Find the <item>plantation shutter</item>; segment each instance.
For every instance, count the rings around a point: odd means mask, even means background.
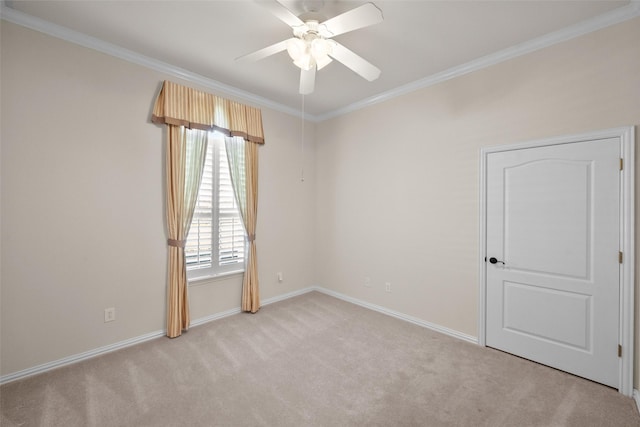
[[[213,246],[213,219],[214,175],[214,160],[211,155],[214,149],[214,143],[210,142],[208,146],[203,174],[189,234],[186,241],[185,250],[186,265],[188,269],[199,268],[212,268]]]
[[[229,173],[229,169],[224,142],[221,136],[217,135],[210,139],[201,185],[189,235],[186,242],[185,253],[188,270],[199,270],[210,269],[209,275],[214,275],[226,272],[242,269],[245,259],[245,233],[243,223],[239,213]]]
[[[219,265],[240,264],[244,264],[245,252],[245,237],[246,235],[242,219],[240,215],[234,191],[232,185],[224,141],[220,140],[220,144],[216,144],[219,152],[219,166],[220,170],[219,179],[219,216],[218,220],[219,232],[219,244],[218,259]]]

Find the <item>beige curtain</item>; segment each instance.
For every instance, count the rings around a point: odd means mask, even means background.
[[[181,335],[182,331],[188,329],[190,321],[184,247],[191,223],[204,167],[207,143],[207,131],[193,130],[180,126],[169,125],[166,158],[166,218],[169,238],[168,269],[168,293],[167,336],[172,338]]]
[[[165,81],[155,103],[151,122],[168,125],[168,140],[166,164],[167,174],[167,219],[169,254],[167,336],[176,337],[189,327],[189,309],[184,251],[184,241],[188,233],[201,177],[202,166],[198,166],[204,158],[206,139],[206,132],[197,132],[197,130],[208,131],[217,130],[229,136],[237,136],[252,144],[247,144],[255,149],[255,169],[247,176],[248,180],[255,183],[251,191],[257,193],[257,146],[264,143],[261,113],[259,109],[245,105],[168,81]],[[253,223],[252,229],[247,228],[250,242],[249,249],[249,257],[253,263],[248,262],[245,278],[249,277],[254,290],[249,293],[249,300],[254,301],[247,311],[255,312],[259,307],[257,272],[254,240],[255,236],[255,202],[247,203],[247,209],[254,212],[246,216],[254,218],[249,223],[242,214],[246,224]],[[243,288],[243,310],[245,305]]]
[[[243,311],[254,313],[258,311],[260,307],[259,289],[255,238],[256,233],[258,185],[257,177],[258,173],[258,155],[257,144],[238,138],[228,137],[226,141],[226,148],[233,187],[247,234],[248,243],[247,258],[243,282],[241,307]]]
[[[264,144],[261,112],[259,109],[180,85],[169,81],[165,81],[161,91],[157,97],[152,116],[152,122],[170,125],[181,125],[191,129],[212,130],[217,130],[228,136],[238,136],[258,144]]]

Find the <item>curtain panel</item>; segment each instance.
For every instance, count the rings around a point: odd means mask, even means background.
[[[238,194],[249,194],[249,198],[239,203],[246,207],[248,201],[250,214],[245,207],[242,214],[249,241],[249,251],[243,284],[242,307],[244,311],[256,312],[260,306],[259,300],[255,238],[255,218],[257,214],[257,146],[264,143],[261,111],[256,108],[177,84],[166,80],[155,102],[151,122],[167,125],[168,142],[166,163],[167,195],[167,219],[169,255],[168,272],[167,337],[178,337],[190,324],[184,246],[184,242],[188,233],[197,195],[197,184],[193,193],[194,185],[201,180],[204,159],[200,157],[202,144],[187,150],[188,140],[186,129],[205,131],[216,130],[230,137],[242,137],[241,141],[251,155],[242,174],[248,178],[242,182],[243,189],[233,189]],[[188,155],[194,149],[199,155]],[[202,136],[195,139],[202,140]]]
[[[166,217],[168,233],[168,277],[167,335],[172,338],[181,335],[182,331],[188,329],[190,321],[185,258],[185,243],[191,224],[205,162],[208,140],[206,131],[188,129],[182,126],[169,126],[166,156]]]
[[[225,138],[226,149],[232,183],[248,239],[248,246],[245,271],[243,281],[241,307],[243,311],[255,313],[259,310],[260,305],[255,237],[257,214],[258,182],[258,155],[257,144],[244,141],[239,138]]]

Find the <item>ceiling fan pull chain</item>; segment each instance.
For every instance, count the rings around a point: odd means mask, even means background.
[[[302,119],[301,127],[302,131],[301,136],[301,182],[304,182],[305,178],[304,177],[304,149],[305,129],[305,94],[301,95],[302,99],[302,108],[301,121]]]

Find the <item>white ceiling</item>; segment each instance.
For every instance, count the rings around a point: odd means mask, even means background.
[[[569,1],[514,0],[510,1],[406,1],[378,0],[373,2],[383,13],[385,22],[336,37],[338,41],[381,69],[382,73],[379,79],[370,83],[335,61],[317,73],[315,91],[304,98],[305,112],[316,118],[326,117],[419,84],[437,76],[444,76],[469,65],[512,56],[521,47],[525,50],[552,43],[573,34],[622,20],[620,16],[639,14],[637,2],[607,0]],[[272,15],[257,2],[246,0],[221,1],[6,1],[5,6],[43,20],[107,42],[114,45],[249,93],[286,109],[300,111],[303,99],[298,93],[299,70],[283,52],[249,65],[237,63],[234,58],[291,37],[291,29]],[[322,12],[329,18],[365,3],[361,1],[326,0]],[[301,1],[283,1],[297,14],[302,11]]]

